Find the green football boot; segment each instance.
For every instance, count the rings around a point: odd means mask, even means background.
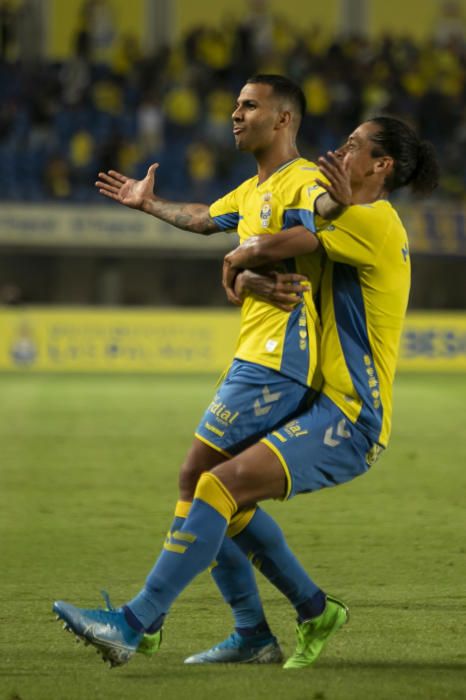
[[[294,669],[303,668],[309,666],[315,662],[321,653],[325,645],[332,635],[344,624],[349,620],[349,612],[347,607],[340,601],[327,595],[326,606],[322,614],[316,617],[298,624],[296,629],[297,635],[297,645],[294,653],[286,662],[283,667],[285,669]]]
[[[153,634],[145,633],[137,648],[137,653],[143,654],[147,656],[151,656],[155,654],[159,649],[161,645],[162,639],[162,628]]]

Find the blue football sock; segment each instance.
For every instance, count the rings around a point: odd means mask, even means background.
[[[180,530],[169,533],[162,552],[146,580],[145,586],[136,597],[124,607],[128,610],[127,619],[133,615],[144,629],[154,631],[154,623],[159,617],[163,622],[163,615],[167,613],[172,603],[193,578],[210,565],[215,558],[225,535],[228,524],[236,508],[236,504],[230,493],[213,474],[206,472],[200,478],[197,486],[194,500],[188,515]]]
[[[325,595],[310,578],[287,544],[282,531],[273,518],[258,507],[248,524],[233,540],[267,579],[286,596],[297,611],[299,621],[322,614],[325,604]]]
[[[249,560],[233,542],[229,537],[225,537],[211,570],[212,576],[224,600],[231,608],[237,632],[244,636],[271,633],[267,623],[257,587],[254,570]],[[170,528],[171,534],[181,529],[191,507],[191,503],[186,501],[178,501],[175,510],[175,517]]]
[[[266,622],[264,612],[258,590],[253,567],[247,558],[229,537],[225,537],[216,558],[216,564],[210,572],[224,599],[230,606],[233,614],[235,627],[240,634],[250,636],[254,629],[264,633],[270,631]]]

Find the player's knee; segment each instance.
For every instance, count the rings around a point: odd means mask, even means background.
[[[215,465],[224,460],[223,456],[200,441],[194,440],[188,453],[180,469],[179,476],[179,487],[180,497],[185,500],[192,500],[196,487],[198,481],[203,472],[208,471]]]
[[[212,471],[243,506],[243,498],[249,495],[251,483],[251,471],[250,466],[242,457],[242,455],[238,455],[233,459],[220,465]]]
[[[232,471],[232,476],[234,480],[235,485],[239,488],[243,488],[249,484],[251,476],[249,465],[242,459],[241,455],[239,455],[234,464],[234,468]]]
[[[181,466],[179,474],[179,486],[180,496],[186,499],[192,499],[199,478],[205,469],[205,468],[188,456]]]

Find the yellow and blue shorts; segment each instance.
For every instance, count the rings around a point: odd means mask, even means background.
[[[311,492],[345,483],[366,472],[376,460],[382,448],[367,437],[356,424],[352,423],[336,405],[325,394],[319,394],[310,408],[281,427],[270,432],[262,440],[276,455],[284,468],[287,479],[287,490],[285,498],[290,498],[300,493]]]
[[[195,432],[197,438],[228,457],[234,456],[257,441],[275,428],[285,423],[306,409],[310,404],[313,392],[307,387],[269,368],[241,360],[234,360],[225,379],[219,388]]]

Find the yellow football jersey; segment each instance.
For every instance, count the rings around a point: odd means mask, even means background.
[[[301,256],[285,261],[281,267],[283,271],[296,272],[305,275],[310,280],[311,290],[303,295],[303,302],[298,304],[291,313],[282,311],[253,295],[246,295],[241,311],[241,326],[235,357],[271,368],[303,384],[319,388],[321,375],[317,372],[320,335],[320,322],[315,303],[315,297],[319,289],[322,266],[322,255],[318,253],[313,255]],[[315,231],[313,208],[315,184],[314,180],[318,173],[318,168],[314,163],[302,158],[297,158],[280,167],[263,183],[259,184],[257,175],[244,182],[236,189],[211,205],[210,214],[222,230],[237,230],[241,243],[252,236],[264,233],[270,234],[302,224],[311,231]]]
[[[317,225],[323,227],[316,233],[327,254],[321,289],[322,340],[321,357],[323,380],[323,391],[345,414],[351,421],[358,423],[374,442],[386,447],[391,429],[392,389],[402,328],[407,306],[410,286],[410,264],[407,233],[397,213],[388,201],[380,200],[369,205],[358,205],[348,208],[344,214],[330,224],[318,218]]]

